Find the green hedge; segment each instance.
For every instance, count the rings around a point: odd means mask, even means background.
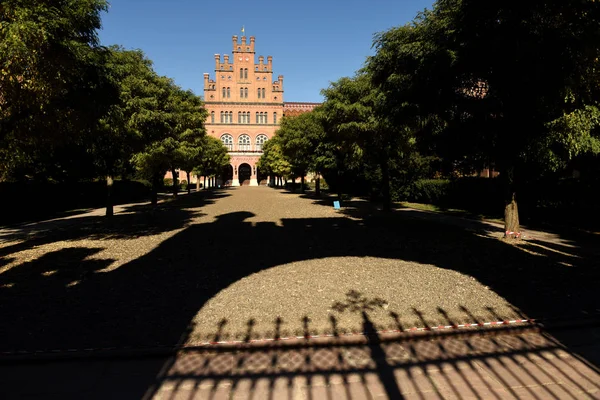
[[[501,189],[501,182],[497,179],[468,177],[457,179],[424,179],[418,180],[410,185],[405,192],[405,200],[419,203],[432,204],[444,208],[451,208],[462,209],[470,212],[491,215],[500,215],[503,211],[503,198]]]
[[[574,226],[592,230],[598,230],[600,226],[600,203],[596,201],[595,188],[599,186],[598,178],[583,180],[570,178],[566,179],[555,179],[536,180],[525,185],[517,191],[517,199],[519,206],[520,216],[523,223],[538,223],[554,225]],[[451,180],[443,179],[424,179],[416,181],[400,192],[404,194],[402,200],[419,203],[432,204],[442,208],[451,208],[464,210],[476,214],[481,214],[494,217],[502,217],[504,209],[504,196],[502,182],[497,178],[491,178],[465,177]]]

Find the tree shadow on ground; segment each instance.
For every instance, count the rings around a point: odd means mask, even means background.
[[[190,331],[190,322],[207,301],[236,281],[259,271],[296,261],[342,256],[373,257],[419,262],[470,275],[504,298],[524,315],[535,317],[581,315],[581,310],[597,310],[600,279],[597,258],[573,248],[574,258],[570,267],[562,264],[564,256],[551,251],[545,254],[529,252],[462,227],[422,218],[419,212],[408,210],[390,215],[375,213],[365,215],[357,213],[352,217],[281,219],[281,227],[272,222],[248,222],[253,213],[242,211],[219,215],[214,222],[190,224],[149,253],[114,270],[98,273],[107,260],[93,261],[85,258],[98,249],[72,249],[51,255],[44,259],[16,266],[0,275],[0,312],[3,328],[0,332],[0,351],[101,348],[114,347],[172,346],[185,343]],[[191,210],[226,194],[216,192],[207,198],[191,196],[183,202],[170,204],[178,218],[168,218],[170,211],[165,211],[167,227],[183,227],[190,218]],[[91,234],[112,235],[112,230],[103,227],[86,231],[64,232],[67,237],[80,237]],[[124,217],[122,238],[141,233]],[[576,344],[576,337],[562,341],[568,347]],[[48,277],[43,276],[48,271],[57,271]]]
[[[498,222],[486,220],[483,216],[465,211],[454,211],[439,207],[440,212],[432,211],[417,210],[394,202],[391,207],[395,212],[411,210],[422,214],[414,214],[415,217],[432,218],[440,222],[446,222],[464,227],[470,230],[491,233],[505,233],[501,226],[493,226]],[[597,247],[600,242],[600,236],[596,233],[588,232],[577,227],[555,226],[548,224],[540,224],[533,222],[524,227],[525,231],[536,230],[557,241],[582,247]],[[342,201],[339,213],[356,218],[362,218],[366,215],[382,213],[382,205],[359,197],[351,197]],[[313,193],[309,192],[301,195],[302,198],[310,199],[315,204],[327,207],[333,207],[333,201],[337,200],[337,196],[329,193],[324,193],[318,197]],[[284,193],[295,194],[286,189],[282,189]]]
[[[5,243],[0,249],[0,257],[4,258],[14,253],[49,243],[64,241],[73,241],[83,239],[97,240],[110,239],[131,239],[175,230],[186,226],[194,218],[201,216],[198,210],[191,209],[214,203],[218,199],[229,195],[224,191],[209,191],[201,193],[195,193],[162,203],[155,207],[148,204],[136,204],[122,207],[120,212],[109,218],[102,215],[80,215],[9,228],[0,229],[0,241]]]

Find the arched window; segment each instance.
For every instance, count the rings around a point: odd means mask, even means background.
[[[261,90],[259,87],[257,90],[257,96],[260,100],[261,96]]]
[[[238,142],[238,150],[241,151],[250,151],[251,149],[251,141],[249,136],[245,134],[243,134],[239,137]]]
[[[256,138],[256,145],[255,147],[257,151],[262,151],[262,148],[264,144],[267,140],[268,139],[266,135],[262,134],[259,134]]]
[[[273,115],[273,124],[277,124],[277,112],[274,112]]]
[[[225,134],[221,136],[221,140],[225,147],[227,147],[228,150],[231,151],[233,150],[233,139],[231,135],[229,134]]]
[[[244,79],[248,79],[248,68],[244,68]]]
[[[256,124],[260,123],[259,122],[259,114],[260,113],[256,112]]]
[[[227,122],[232,123],[233,121],[233,113],[231,110],[229,113],[229,121]]]
[[[238,112],[238,123],[242,123],[242,118],[241,120],[242,113],[240,112]]]
[[[266,98],[265,95],[265,88],[262,88],[262,98]]]
[[[230,98],[230,87],[227,87],[226,95],[228,95],[225,97]]]
[[[215,112],[213,111],[212,110],[210,115],[211,119],[211,123],[214,124],[215,122]]]
[[[244,89],[242,88],[240,88],[240,98],[243,98],[244,93]]]
[[[226,96],[226,89],[224,86],[222,89],[222,97],[225,98]]]
[[[246,88],[248,87],[244,88],[244,97],[247,98],[248,98],[248,88]]]
[[[223,123],[225,122],[224,116],[224,112],[222,110],[220,113],[220,122]]]
[[[240,68],[240,79],[243,79],[243,68]]]

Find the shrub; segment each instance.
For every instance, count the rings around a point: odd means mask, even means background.
[[[186,191],[187,189],[188,184],[187,180],[183,179],[184,180],[179,181],[179,186],[180,190]]]
[[[450,180],[438,179],[422,179],[415,182],[409,187],[408,194],[408,200],[419,203],[423,203],[440,205],[448,202],[449,198],[450,184]]]
[[[171,178],[164,178],[163,183],[165,188],[172,187],[173,185],[173,179]]]

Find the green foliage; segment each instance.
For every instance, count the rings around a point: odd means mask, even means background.
[[[198,161],[193,169],[193,174],[203,176],[216,176],[222,173],[224,167],[229,166],[231,161],[227,149],[220,140],[211,136],[203,136],[200,145],[201,150]]]
[[[512,201],[515,192],[539,176],[563,168],[578,154],[600,151],[599,130],[600,70],[597,63],[600,58],[600,5],[593,1],[574,2],[535,0],[517,7],[504,1],[446,0],[436,2],[431,10],[420,13],[412,23],[378,34],[375,41],[376,54],[367,61],[374,85],[386,95],[381,98],[393,121],[406,124],[417,133],[416,142],[420,149],[443,159],[443,165],[468,169],[495,166],[506,185],[507,201]]]
[[[447,204],[448,200],[450,181],[442,179],[421,179],[423,180],[418,180],[411,185],[408,193],[407,200],[414,202],[439,205],[442,204]]]
[[[150,103],[149,107],[144,109],[143,115],[135,114],[132,123],[140,131],[145,143],[142,149],[130,158],[140,175],[154,180],[169,170],[173,170],[180,167],[191,170],[197,165],[201,163],[201,156],[202,148],[207,144],[203,140],[205,131],[203,123],[206,117],[206,112],[199,98],[189,91],[184,91],[175,85],[170,79],[159,77],[152,82],[156,85],[155,101]]]
[[[103,66],[106,52],[98,46],[96,31],[100,26],[100,13],[107,9],[107,2],[100,0],[77,1],[67,0],[58,2],[47,0],[5,0],[0,8],[0,172],[3,178],[21,179],[25,177],[55,173],[62,177],[74,173],[71,179],[80,175],[77,169],[69,171],[53,168],[53,164],[65,164],[65,147],[86,148],[98,120],[115,100],[115,88],[107,77]],[[79,159],[81,153],[74,156]]]
[[[279,135],[275,135],[263,144],[263,154],[257,164],[260,172],[266,175],[273,175],[282,177],[286,179],[290,177],[292,172],[291,165],[284,156],[282,149],[281,137]]]

